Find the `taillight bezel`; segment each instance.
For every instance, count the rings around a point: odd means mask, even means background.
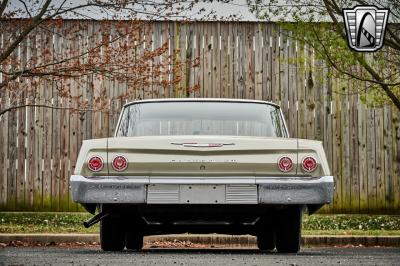
[[[114,156],[114,157],[111,162],[112,168],[116,171],[120,172],[126,170],[128,166],[129,163],[126,157],[127,156],[121,155],[118,155]],[[114,161],[118,158],[123,158],[125,162],[125,166],[122,168],[116,168],[114,164]]]
[[[88,169],[93,172],[97,172],[101,171],[104,167],[104,161],[102,157],[98,155],[93,155],[95,156],[92,156],[88,159],[87,164]],[[101,166],[97,168],[92,168],[91,165],[90,161],[96,158],[98,158],[100,160],[101,164]]]
[[[279,170],[282,172],[286,173],[291,171],[292,169],[293,171],[294,166],[293,159],[289,157],[291,156],[284,155],[284,156],[279,157],[278,160],[277,165]],[[290,167],[287,168],[281,167],[281,161],[285,159],[288,159],[290,162]]]
[[[311,173],[315,171],[318,167],[318,164],[316,158],[312,156],[306,156],[302,159],[301,164],[303,171],[308,172],[306,173]],[[309,168],[305,167],[305,160],[307,160],[310,159],[314,162],[314,166],[313,168]]]

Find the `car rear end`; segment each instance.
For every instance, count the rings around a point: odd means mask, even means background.
[[[108,216],[101,221],[104,241],[103,249],[139,248],[143,244],[138,239],[145,234],[180,232],[252,233],[258,236],[260,249],[270,249],[276,247],[281,251],[298,251],[300,233],[301,215],[304,208],[314,212],[332,200],[333,182],[321,142],[289,138],[280,108],[265,102],[214,100],[165,100],[138,102],[124,106],[115,137],[84,141],[79,156],[75,174],[71,178],[71,187],[74,200],[93,212],[97,207]],[[120,237],[116,240],[105,232],[107,223],[115,229],[117,223],[121,229]],[[289,243],[278,239],[290,239],[286,234],[295,235]],[[294,220],[298,222],[290,224]]]

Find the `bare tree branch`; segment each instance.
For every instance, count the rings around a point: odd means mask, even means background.
[[[2,110],[0,110],[0,117],[6,113],[20,108],[29,107],[37,107],[53,109],[67,110],[71,110],[79,112],[96,111],[101,111],[101,109],[78,108],[72,107],[64,107],[48,105],[40,104],[21,104],[23,105],[18,105],[9,107]]]
[[[18,36],[15,41],[12,42],[9,46],[4,52],[0,54],[0,62],[2,62],[17,48],[19,43],[21,43],[24,39],[35,27],[42,22],[42,18],[51,2],[51,0],[46,0],[46,1],[41,10],[32,20],[31,24],[24,29]]]
[[[23,4],[24,7],[26,12],[29,16],[31,18],[32,18],[32,14],[30,13],[29,9],[26,4],[26,2],[22,0],[18,0],[19,2]]]
[[[1,2],[0,9],[0,17],[2,16],[7,6],[8,2],[8,0],[4,0]]]

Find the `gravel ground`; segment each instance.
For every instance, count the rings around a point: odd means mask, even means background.
[[[167,249],[155,249],[140,251],[108,252],[103,252],[97,247],[7,247],[0,249],[0,265],[7,265],[97,265],[199,265],[203,266],[210,265],[292,265],[400,265],[400,248],[384,248],[380,247],[368,248],[361,247],[337,248],[303,248],[301,252],[297,254],[278,254],[274,252],[261,252],[257,250],[224,250],[220,249],[207,250],[183,249],[179,250]]]

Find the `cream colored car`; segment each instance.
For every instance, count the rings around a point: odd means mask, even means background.
[[[334,184],[323,148],[320,141],[290,138],[281,110],[277,105],[263,101],[224,99],[156,99],[131,102],[123,107],[114,137],[84,141],[80,151],[75,171],[70,181],[74,201],[81,203],[92,214],[99,210],[98,214],[84,224],[88,227],[99,221],[102,250],[142,249],[144,235],[187,232],[242,234],[252,234],[257,236],[259,248],[265,250],[275,249],[279,252],[297,252],[300,246],[301,224],[303,209],[313,213],[332,200]]]

